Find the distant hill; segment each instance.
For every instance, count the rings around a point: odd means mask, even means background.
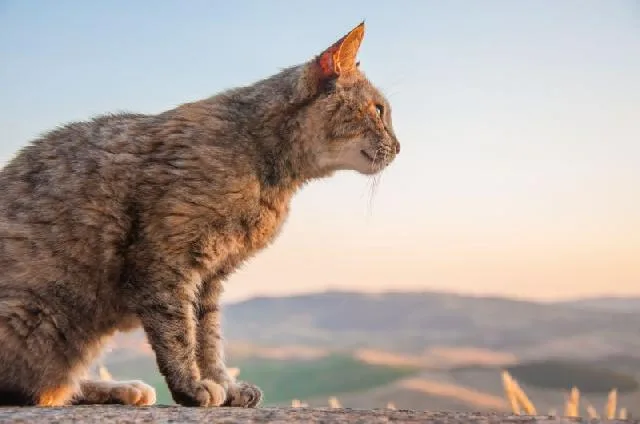
[[[590,310],[594,310],[614,312],[621,312],[640,313],[640,298],[636,297],[599,297],[595,298],[590,298],[573,300],[555,303],[556,305]]]
[[[444,347],[485,349],[513,354],[523,360],[562,358],[590,360],[617,356],[640,357],[640,307],[636,312],[633,304],[636,299],[603,298],[553,303],[542,303],[491,297],[475,297],[444,293],[417,292],[370,294],[336,291],[288,297],[261,297],[225,305],[223,315],[225,338],[233,342],[280,349],[284,346],[304,347],[311,355],[316,350],[338,350],[351,351],[361,349],[380,350],[404,354],[419,355],[430,349]],[[119,335],[116,340],[118,358],[151,352],[140,331],[131,335]]]
[[[463,296],[455,294],[414,292],[404,293],[367,294],[348,292],[327,292],[289,297],[261,297],[225,306],[223,322],[227,338],[265,345],[294,344],[346,350],[366,348],[408,353],[419,353],[432,346],[468,346],[512,352],[529,359],[553,357],[564,357],[589,359],[620,354],[640,355],[640,312],[622,312],[575,306],[567,303],[549,304],[500,298]]]

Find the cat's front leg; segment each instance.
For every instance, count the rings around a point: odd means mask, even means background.
[[[196,361],[197,336],[194,309],[194,290],[187,281],[177,282],[176,273],[173,269],[163,272],[155,272],[146,278],[146,285],[140,292],[140,298],[136,299],[139,317],[146,333],[149,342],[155,353],[159,370],[164,377],[174,400],[184,406],[221,406],[227,397],[225,387],[214,380],[201,377],[201,373]]]
[[[247,382],[237,381],[229,374],[224,359],[224,351],[221,327],[220,323],[221,319],[220,298],[222,290],[222,283],[220,279],[211,278],[204,281],[201,291],[201,295],[198,304],[198,328],[197,332],[198,342],[198,362],[203,378],[211,379],[225,387],[227,396],[223,406],[242,407],[252,408],[258,405],[262,398],[262,391],[256,386]]]

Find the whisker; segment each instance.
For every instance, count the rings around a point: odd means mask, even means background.
[[[398,85],[401,85],[407,81],[407,76],[404,74],[400,74],[395,80],[388,84],[385,84],[385,92],[387,89],[387,87],[393,88]]]
[[[367,214],[369,219],[372,216],[373,204],[382,173],[384,172],[384,168],[377,173],[372,176],[369,180],[370,184],[371,182],[369,193],[368,210]],[[389,153],[388,149],[383,145],[377,147],[374,156],[371,166],[373,172],[377,166],[379,157],[384,163]]]
[[[380,147],[378,147],[375,152],[374,155],[373,159],[370,165],[372,171],[375,171],[376,163],[379,151],[380,151]]]
[[[388,85],[383,88],[380,88],[380,91],[386,96],[384,97],[390,98],[396,94],[398,94],[401,90],[403,84],[406,80],[405,76],[401,76],[401,77],[391,84]]]
[[[371,218],[372,215],[375,196],[377,192],[382,174],[384,170],[377,174],[373,176],[370,180],[371,184],[370,186],[368,206],[367,214],[367,218]]]
[[[388,99],[392,98],[392,97],[401,92],[401,90],[394,90],[393,92],[387,93],[385,95]]]

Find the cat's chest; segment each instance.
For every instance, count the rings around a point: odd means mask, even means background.
[[[266,247],[279,233],[289,213],[289,198],[286,196],[282,196],[275,199],[259,199],[257,208],[254,213],[245,218],[241,224],[241,233],[244,237],[244,246],[248,254]]]
[[[221,231],[213,231],[208,234],[201,253],[203,271],[207,273],[216,272],[221,268],[233,268],[246,259],[269,245],[279,234],[288,215],[291,195],[287,192],[277,195],[257,197],[251,202],[251,206],[236,210],[236,215],[225,229]]]

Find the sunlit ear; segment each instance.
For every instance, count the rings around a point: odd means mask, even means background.
[[[362,22],[339,40],[319,55],[315,62],[319,65],[321,76],[324,79],[335,78],[352,72],[357,69],[356,57],[360,46],[364,36],[364,22]]]

